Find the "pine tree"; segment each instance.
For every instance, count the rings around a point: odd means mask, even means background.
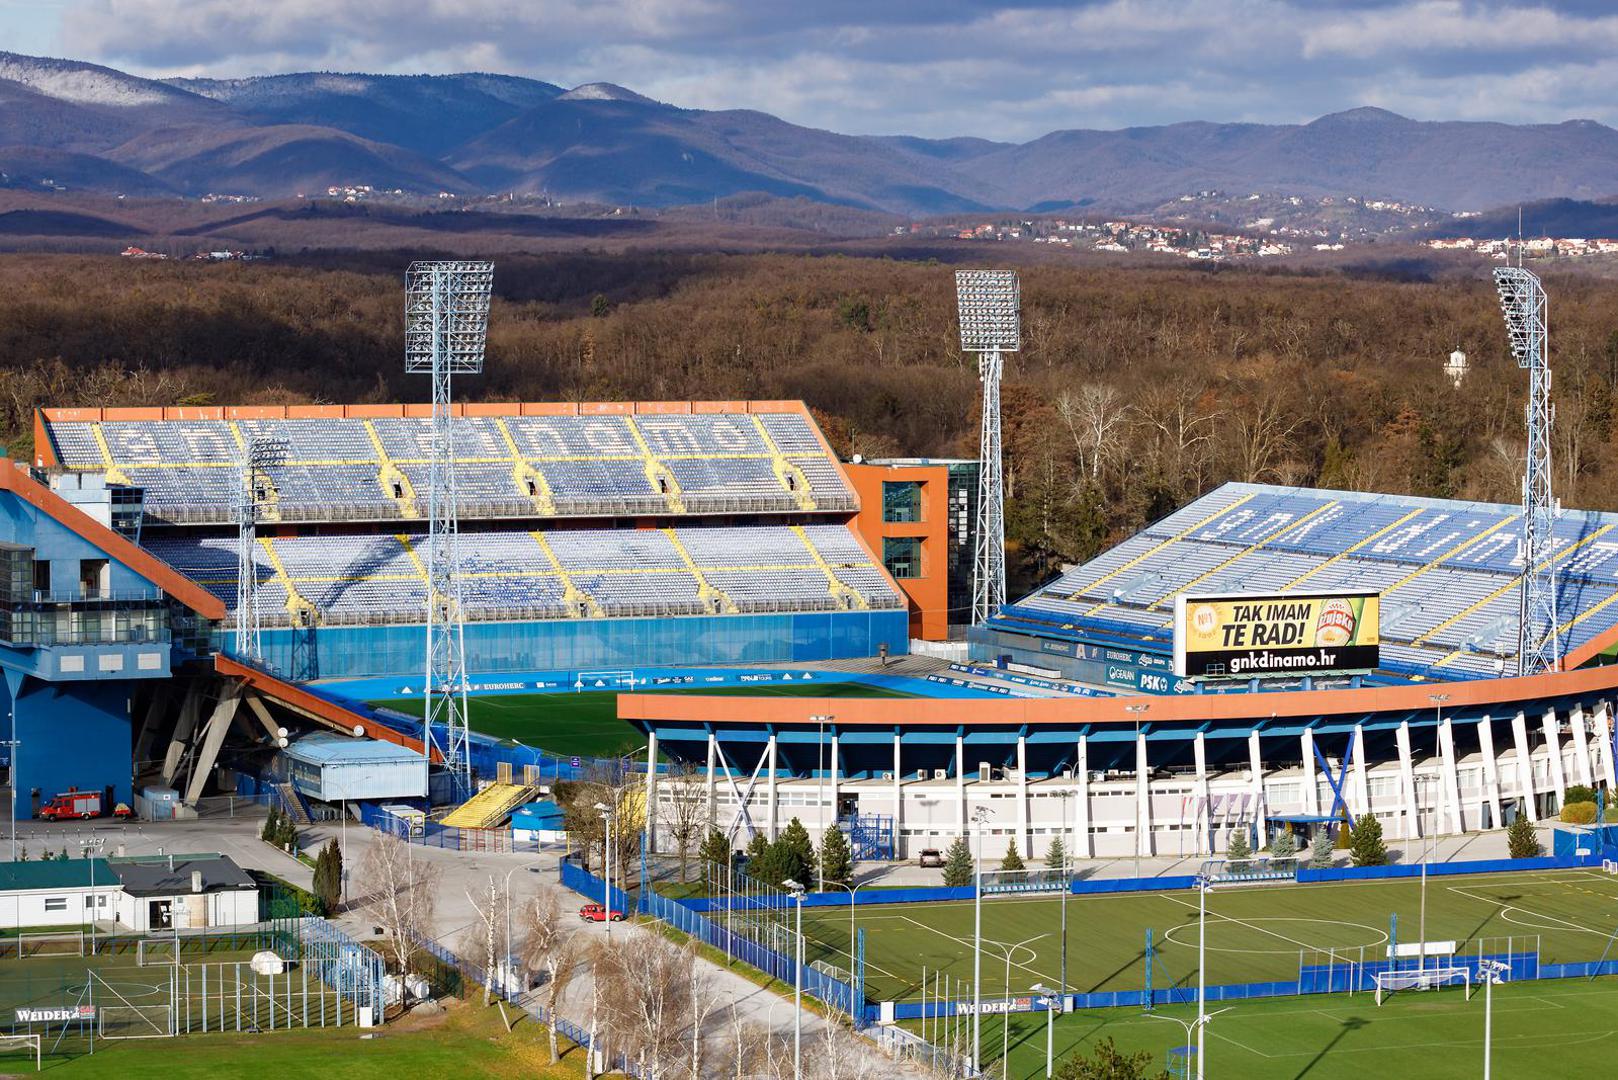
[[[770,843],[762,833],[755,832],[748,842],[744,853],[747,860],[747,873],[753,875],[753,866],[766,856]]]
[[[1350,852],[1353,865],[1357,867],[1386,865],[1387,859],[1387,852],[1383,837],[1382,826],[1373,814],[1368,813],[1359,817],[1355,822],[1351,835]]]
[[[794,817],[783,830],[777,842],[781,849],[782,880],[794,880],[807,887],[811,886],[816,860],[816,852],[812,841],[806,829],[798,818]]]
[[[823,837],[819,853],[819,874],[823,882],[847,885],[852,883],[854,868],[851,850],[847,839],[840,829],[833,828]]]
[[[957,837],[946,851],[943,869],[943,884],[948,887],[968,887],[973,885],[975,871],[972,857],[964,838]]]
[[[1239,826],[1231,832],[1227,848],[1227,857],[1228,867],[1232,872],[1239,873],[1247,869],[1247,861],[1251,858],[1252,850],[1248,835],[1248,830],[1246,826]]]
[[[1330,827],[1320,826],[1317,831],[1311,846],[1311,854],[1309,864],[1310,869],[1327,869],[1333,865],[1333,846]]]
[[[1283,830],[1271,841],[1270,850],[1273,857],[1280,858],[1286,858],[1296,854],[1298,845],[1295,835],[1291,831]]]
[[[338,911],[341,901],[341,886],[342,864],[341,853],[336,840],[330,840],[317,854],[312,886],[312,891],[326,915],[333,915]]]
[[[1049,869],[1061,870],[1065,868],[1067,856],[1062,836],[1056,836],[1052,840],[1047,849],[1045,864]]]
[[[698,859],[713,872],[721,872],[731,864],[733,854],[730,842],[726,835],[717,828],[711,828],[699,847],[698,852]]]
[[[1017,848],[1016,838],[1012,838],[1008,843],[1008,847],[1005,855],[1002,860],[1000,869],[1004,871],[1018,871],[1026,869],[1025,864]]]
[[[1542,848],[1533,824],[1525,815],[1519,815],[1507,829],[1508,854],[1514,859],[1534,858],[1541,854]]]

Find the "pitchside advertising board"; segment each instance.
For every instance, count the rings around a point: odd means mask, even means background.
[[[1379,662],[1379,595],[1375,592],[1335,592],[1323,593],[1183,595],[1175,597],[1175,674],[1192,679],[1240,679],[1373,670]]]

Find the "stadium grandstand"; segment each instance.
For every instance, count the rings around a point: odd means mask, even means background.
[[[431,411],[417,406],[316,406],[275,408],[45,409],[36,414],[36,460],[1,468],[9,632],[0,658],[13,699],[19,788],[47,798],[70,787],[101,789],[126,802],[136,778],[183,787],[187,803],[203,795],[226,743],[273,750],[288,728],[356,730],[421,751],[419,741],[320,691],[316,678],[421,675],[428,578],[422,557]],[[849,480],[802,404],[795,402],[456,405],[455,437],[466,648],[469,673],[613,670],[651,666],[819,662],[907,651],[906,599],[852,525],[859,504]],[[251,665],[224,652],[238,594],[237,518],[244,446],[261,436],[285,441],[285,461],[255,477],[259,510],[255,563],[264,663]]]
[[[985,851],[997,855],[1010,843],[1035,858],[1059,835],[1070,853],[1102,857],[1218,854],[1239,831],[1261,844],[1276,828],[1325,829],[1350,816],[1374,813],[1394,841],[1501,827],[1518,817],[1554,817],[1570,784],[1611,791],[1614,783],[1612,701],[1618,682],[1618,514],[1560,511],[1553,530],[1560,669],[1518,676],[1521,511],[1515,506],[1233,483],[1222,486],[997,612],[970,632],[972,662],[953,665],[958,674],[1002,682],[996,701],[738,701],[650,695],[619,699],[620,716],[639,726],[661,752],[708,767],[697,778],[719,822],[744,840],[753,829],[772,834],[796,816],[813,832],[874,821],[899,858],[970,833],[974,812],[989,809]],[[1285,598],[1366,593],[1380,600],[1380,648],[1375,664],[1363,670],[1208,680],[1175,672],[1176,600],[1210,595]]]

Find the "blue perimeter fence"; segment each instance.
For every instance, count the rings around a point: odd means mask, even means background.
[[[860,971],[863,952],[863,930],[856,946],[851,981],[843,981],[806,963],[801,967],[789,956],[729,931],[725,926],[688,906],[663,896],[643,884],[638,901],[616,886],[611,887],[612,903],[607,904],[607,882],[581,867],[571,855],[561,861],[561,884],[612,910],[636,911],[659,920],[690,937],[764,973],[786,985],[801,985],[803,992],[860,1023],[870,1018]]]
[[[791,985],[794,959],[726,932],[722,924],[706,916],[721,909],[721,903],[703,898],[675,901],[643,887],[638,901],[614,886],[613,907],[648,914]],[[1204,989],[1208,1001],[1231,1001],[1271,997],[1374,991],[1376,974],[1412,968],[1414,959],[1309,964],[1300,959],[1298,979],[1269,982],[1213,985]],[[861,978],[852,985],[805,966],[804,990],[864,1023],[877,1022],[885,1013],[895,1021],[971,1013],[971,1001],[867,1002]],[[1487,959],[1505,963],[1509,981],[1618,975],[1618,959],[1543,965],[1537,950],[1447,957],[1444,965],[1467,969],[1477,980],[1480,961]],[[1602,853],[1428,864],[1428,876],[1450,876],[1600,867],[1604,858],[1618,859],[1618,849]],[[804,897],[805,907],[838,907],[971,900],[973,888],[917,887],[854,893],[815,893]],[[1196,1002],[1194,987],[1167,987],[1067,995],[1065,1010],[1128,1007],[1144,1008]],[[1195,876],[1072,881],[1070,888],[1074,895],[1173,891],[1196,888]],[[1422,874],[1420,865],[1298,871],[1299,883],[1409,878]],[[568,858],[562,862],[562,885],[603,904],[606,883]],[[1036,995],[982,1001],[981,1008],[987,1013],[1040,1011],[1046,1006]],[[790,907],[792,899],[751,899],[750,906]]]

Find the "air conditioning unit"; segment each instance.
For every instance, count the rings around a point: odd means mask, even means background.
[[[882,771],[879,776],[881,780],[890,782],[894,779],[894,775],[892,771]]]
[[[932,773],[933,779],[938,780],[944,780],[948,779],[948,770],[941,768],[935,768]]]
[[[1073,779],[1075,774],[1073,769],[1067,768],[1062,770],[1061,775],[1063,779]]]
[[[980,781],[989,781],[991,778],[991,765],[987,762],[978,762],[978,777]]]

